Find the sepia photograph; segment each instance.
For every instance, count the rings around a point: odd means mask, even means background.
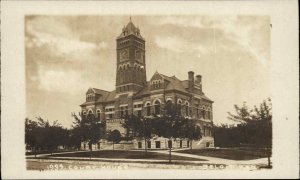
[[[275,148],[281,145],[282,136],[278,135],[275,127],[281,126],[286,132],[285,123],[299,121],[287,115],[280,116],[283,120],[279,122],[276,110],[278,99],[275,86],[274,79],[284,80],[274,76],[274,54],[272,50],[272,34],[276,23],[270,14],[260,14],[231,13],[223,14],[205,13],[201,14],[195,13],[136,13],[132,10],[124,13],[89,13],[87,8],[79,13],[25,13],[22,17],[23,24],[19,24],[23,57],[21,61],[23,81],[20,90],[24,107],[23,119],[17,121],[23,133],[18,150],[24,158],[23,170],[31,173],[70,172],[138,171],[153,170],[161,173],[169,171],[179,172],[192,170],[196,173],[209,172],[249,172],[253,173],[272,172],[276,169],[279,154]],[[6,100],[2,93],[1,107]],[[299,153],[290,155],[299,160]],[[7,120],[1,116],[1,123]],[[144,178],[154,177],[150,174]],[[294,139],[295,145],[300,143]],[[2,63],[1,69],[6,68]],[[120,176],[113,178],[126,178]]]
[[[149,168],[201,168],[205,165],[221,168],[244,166],[251,169],[272,168],[271,156],[272,138],[272,105],[268,78],[270,58],[270,18],[266,16],[233,16],[223,17],[201,16],[127,16],[25,16],[26,94],[27,115],[25,121],[25,135],[27,166],[29,170],[65,169],[75,164],[79,166],[88,164],[97,168],[118,164],[119,167]],[[58,163],[53,163],[54,158]]]

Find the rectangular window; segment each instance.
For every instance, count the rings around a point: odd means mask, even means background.
[[[124,116],[123,107],[121,107],[120,110],[120,116],[123,117]]]
[[[151,141],[148,141],[147,144],[147,148],[149,148],[150,150],[151,146]]]
[[[97,145],[97,149],[100,149],[100,143],[98,141]]]
[[[156,148],[160,148],[161,146],[161,142],[159,141],[155,141]]]
[[[172,141],[170,139],[168,142],[168,148],[172,148]]]
[[[138,148],[142,148],[142,142],[138,142]]]
[[[110,120],[111,118],[112,120],[113,115],[111,114],[108,115]]]

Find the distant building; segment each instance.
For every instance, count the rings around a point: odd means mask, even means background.
[[[95,88],[88,89],[86,96],[86,102],[81,105],[83,116],[92,113],[99,117],[101,121],[106,122],[106,131],[118,130],[124,136],[128,131],[122,127],[124,114],[134,114],[138,116],[149,116],[161,113],[161,107],[165,105],[164,103],[170,101],[175,104],[181,105],[181,114],[189,118],[197,119],[197,124],[201,129],[203,136],[201,140],[193,143],[193,148],[210,147],[214,146],[214,140],[212,136],[211,129],[213,122],[213,110],[212,105],[213,101],[206,97],[202,89],[202,79],[201,75],[196,75],[191,71],[187,73],[188,80],[180,80],[174,76],[170,77],[157,72],[147,82],[146,73],[145,39],[141,36],[140,29],[136,27],[131,20],[116,39],[117,44],[116,89],[113,91],[107,91]],[[148,148],[167,148],[166,139],[157,136],[147,143]],[[188,146],[186,140],[175,140],[172,147],[179,148]],[[136,138],[133,148],[144,148],[144,143]],[[88,147],[84,144],[84,149]],[[97,144],[96,148],[100,146]],[[166,98],[164,102],[164,96]]]

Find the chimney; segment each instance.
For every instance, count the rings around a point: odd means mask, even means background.
[[[196,82],[200,87],[201,93],[202,91],[202,76],[200,75],[196,75]]]
[[[188,74],[188,80],[189,90],[192,91],[194,84],[194,72],[193,71],[189,71]]]

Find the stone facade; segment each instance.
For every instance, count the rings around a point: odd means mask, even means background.
[[[193,142],[193,147],[213,147],[214,141],[211,132],[213,121],[213,101],[206,97],[202,89],[202,79],[201,75],[196,75],[191,71],[187,73],[187,80],[180,80],[174,76],[167,76],[157,72],[156,71],[148,82],[146,76],[145,41],[140,32],[131,21],[123,28],[121,33],[117,38],[117,47],[116,88],[114,91],[107,91],[95,88],[89,88],[86,94],[86,102],[81,105],[83,115],[91,113],[96,115],[101,121],[105,122],[107,131],[118,130],[123,137],[128,131],[122,127],[124,114],[134,114],[138,116],[150,116],[154,114],[160,114],[161,109],[166,103],[171,102],[181,107],[181,114],[186,117],[197,120],[197,124],[200,128],[204,137],[199,142]],[[151,139],[149,147],[158,147],[158,141],[160,141],[160,148],[167,148],[166,144],[167,140],[160,137],[156,138],[160,140]],[[182,148],[186,147],[187,140],[173,140],[174,148]],[[132,142],[134,148],[144,147],[144,142],[137,139]]]

